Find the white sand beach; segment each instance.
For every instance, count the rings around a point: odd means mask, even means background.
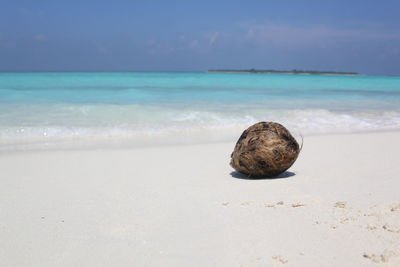
[[[249,180],[237,173],[229,166],[230,154],[234,147],[234,142],[226,143],[155,147],[132,149],[107,149],[0,153],[0,265],[5,266],[281,266],[400,266],[400,141],[400,132],[306,136],[303,149],[296,163],[278,179]]]

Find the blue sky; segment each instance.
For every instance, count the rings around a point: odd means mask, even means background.
[[[118,1],[56,1],[34,1],[2,0],[0,11],[0,71],[203,71],[216,68],[301,69],[347,71],[354,71],[366,74],[387,75],[400,75],[400,1],[385,0],[343,1],[232,1]]]

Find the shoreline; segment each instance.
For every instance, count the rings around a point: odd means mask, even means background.
[[[377,264],[400,265],[400,187],[398,157],[400,132],[307,136],[298,159],[288,171],[275,179],[248,180],[229,166],[230,155],[234,147],[234,142],[224,143],[113,149],[34,151],[0,154],[0,169],[2,184],[0,195],[0,261],[7,266],[71,266],[75,265],[96,266],[162,265],[167,266],[236,266],[241,265],[262,266],[285,264],[297,266],[373,266]]]
[[[236,130],[228,136],[221,137],[217,135],[198,138],[201,137],[201,133],[189,134],[179,134],[173,133],[166,135],[142,135],[138,137],[124,136],[99,137],[91,136],[78,138],[48,139],[37,139],[30,142],[17,142],[20,140],[13,140],[13,142],[6,142],[0,143],[0,155],[11,153],[15,153],[57,151],[64,151],[117,150],[144,149],[158,147],[179,147],[203,145],[228,144],[235,144],[237,140],[243,132],[242,130]],[[303,137],[305,142],[309,138],[321,136],[334,137],[352,135],[363,135],[393,133],[400,133],[400,129],[385,129],[381,130],[362,130],[349,132],[321,133],[309,133],[305,134],[295,131],[291,131],[292,134],[300,144]]]

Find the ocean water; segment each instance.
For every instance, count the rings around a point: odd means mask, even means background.
[[[198,73],[60,73],[0,73],[0,150],[34,148],[84,146],[91,142],[120,143],[136,146],[143,145],[181,143],[194,143],[235,140],[246,127],[258,121],[275,121],[280,122],[296,135],[303,135],[390,130],[400,130],[400,77],[268,74]]]

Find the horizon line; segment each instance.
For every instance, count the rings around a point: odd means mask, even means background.
[[[209,70],[200,71],[149,71],[141,70],[143,71],[135,70],[122,70],[124,71],[106,70],[108,71],[102,70],[97,71],[95,70],[0,70],[0,73],[212,73],[210,70],[224,70],[222,69],[207,69]],[[396,77],[400,77],[400,74],[396,74],[392,75],[388,74],[371,74],[357,73],[357,76],[379,76]],[[304,75],[301,73],[258,73],[242,72],[244,73],[237,72],[237,74],[283,74]],[[242,71],[251,70],[249,69],[236,69]],[[311,70],[318,72],[329,72],[327,71],[323,71]],[[340,71],[336,71],[338,75],[340,75]],[[323,73],[321,74],[314,74],[316,75],[324,75]],[[219,73],[225,73],[221,71]],[[229,69],[232,70],[237,70],[235,69]],[[305,71],[310,71],[309,69]],[[293,70],[289,70],[289,72]],[[213,73],[217,73],[219,72],[215,72]],[[231,72],[234,73],[236,72]]]

